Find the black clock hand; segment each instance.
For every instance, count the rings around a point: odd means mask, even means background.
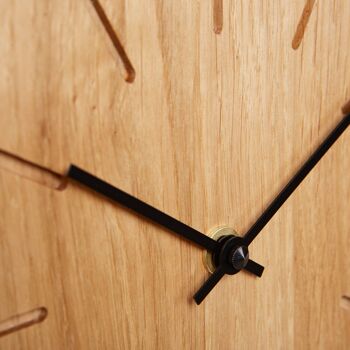
[[[244,236],[244,243],[247,247],[251,243],[280,208],[315,166],[346,129],[350,123],[350,114],[342,119],[334,129],[326,138],[297,172],[272,202],[246,233]]]
[[[221,248],[222,244],[185,224],[177,220],[140,200],[113,186],[100,179],[73,165],[71,165],[67,174],[67,177],[104,196],[113,201],[118,203],[131,210],[164,227],[186,239],[216,254]],[[247,265],[242,267],[247,271],[259,277],[261,277],[264,268],[260,265],[252,260],[248,260]]]
[[[71,165],[68,172],[67,177],[74,180],[100,194],[134,211],[138,214],[143,216],[160,225],[203,248],[213,252],[217,250],[219,246],[218,242],[202,233],[179,221],[155,208],[136,198],[117,188],[73,165]]]
[[[316,150],[302,166],[272,202],[241,239],[237,242],[232,241],[231,248],[235,252],[242,248],[246,248],[246,256],[249,256],[247,248],[249,245],[274,215],[320,160],[346,129],[350,123],[350,114],[342,119],[331,133],[326,138]],[[195,303],[200,304],[225,274],[235,274],[241,270],[238,268],[232,270],[232,266],[227,265],[229,254],[232,255],[232,251],[228,249],[225,251],[225,245],[220,253],[221,260],[214,272],[201,287],[194,296]],[[246,264],[243,268],[249,268],[249,271],[262,272],[263,268],[259,265],[250,260]]]
[[[219,265],[213,273],[204,283],[200,288],[195,294],[193,298],[198,305],[202,302],[209,293],[221,279],[226,273],[230,274],[229,271],[225,270],[222,265]],[[264,267],[254,261],[249,259],[246,266],[242,268],[257,276],[261,277],[264,270]]]

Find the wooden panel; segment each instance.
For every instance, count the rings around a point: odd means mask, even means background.
[[[0,148],[63,174],[71,161],[203,232],[220,225],[230,225],[242,234],[339,119],[341,107],[350,96],[350,62],[348,44],[350,5],[348,1],[316,2],[299,48],[293,51],[292,41],[306,1],[223,1],[222,34],[213,32],[213,1],[100,1],[137,73],[132,84],[125,82],[125,71],[89,1],[35,1],[1,3],[0,92]],[[0,309],[0,320],[43,305],[48,309],[48,318],[42,323],[1,338],[0,348],[71,348],[168,349],[288,348],[292,349],[325,348],[347,349],[350,344],[350,312],[340,306],[341,296],[350,295],[348,202],[350,197],[349,133],[347,131],[251,246],[250,255],[266,267],[263,278],[257,279],[243,273],[223,279],[201,306],[195,306],[190,298],[207,276],[202,263],[202,251],[131,214],[71,184],[63,191],[55,191],[0,169],[2,195],[0,202],[1,285],[0,298],[7,301]]]

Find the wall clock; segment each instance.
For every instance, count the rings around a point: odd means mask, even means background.
[[[350,5],[347,1],[330,2],[240,1],[99,1],[103,13],[96,10],[96,1],[27,1],[22,4],[6,1],[1,2],[0,169],[1,207],[0,224],[1,268],[0,348],[87,349],[105,348],[122,349],[278,349],[348,349],[350,344],[349,206],[350,190],[349,131],[345,131],[265,227],[249,247],[249,258],[266,268],[261,278],[242,272],[224,278],[198,306],[192,297],[210,275],[203,261],[203,250],[175,236],[168,230],[118,206],[72,181],[61,182],[72,163],[95,177],[115,186],[208,237],[222,225],[244,235],[301,166],[350,110],[340,111],[350,95],[350,83],[348,42]],[[302,37],[297,46],[294,39],[298,26]],[[307,21],[301,19],[302,12],[311,13]]]

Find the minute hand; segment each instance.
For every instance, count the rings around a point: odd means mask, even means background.
[[[170,230],[205,249],[213,252],[217,250],[219,246],[218,242],[209,237],[204,234],[181,222],[142,201],[113,186],[104,181],[73,165],[71,165],[68,172],[67,177],[72,179],[111,200],[117,202],[125,207]]]
[[[326,138],[316,150],[302,166],[272,202],[246,233],[243,239],[247,247],[251,243],[279,209],[315,166],[318,162],[346,129],[350,123],[350,114],[343,118],[331,133]]]

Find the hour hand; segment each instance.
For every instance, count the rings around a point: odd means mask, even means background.
[[[67,174],[67,177],[113,201],[156,223],[161,226],[205,249],[213,252],[217,250],[219,246],[218,242],[193,228],[164,213],[148,204],[125,192],[111,185],[74,165],[71,165]]]

